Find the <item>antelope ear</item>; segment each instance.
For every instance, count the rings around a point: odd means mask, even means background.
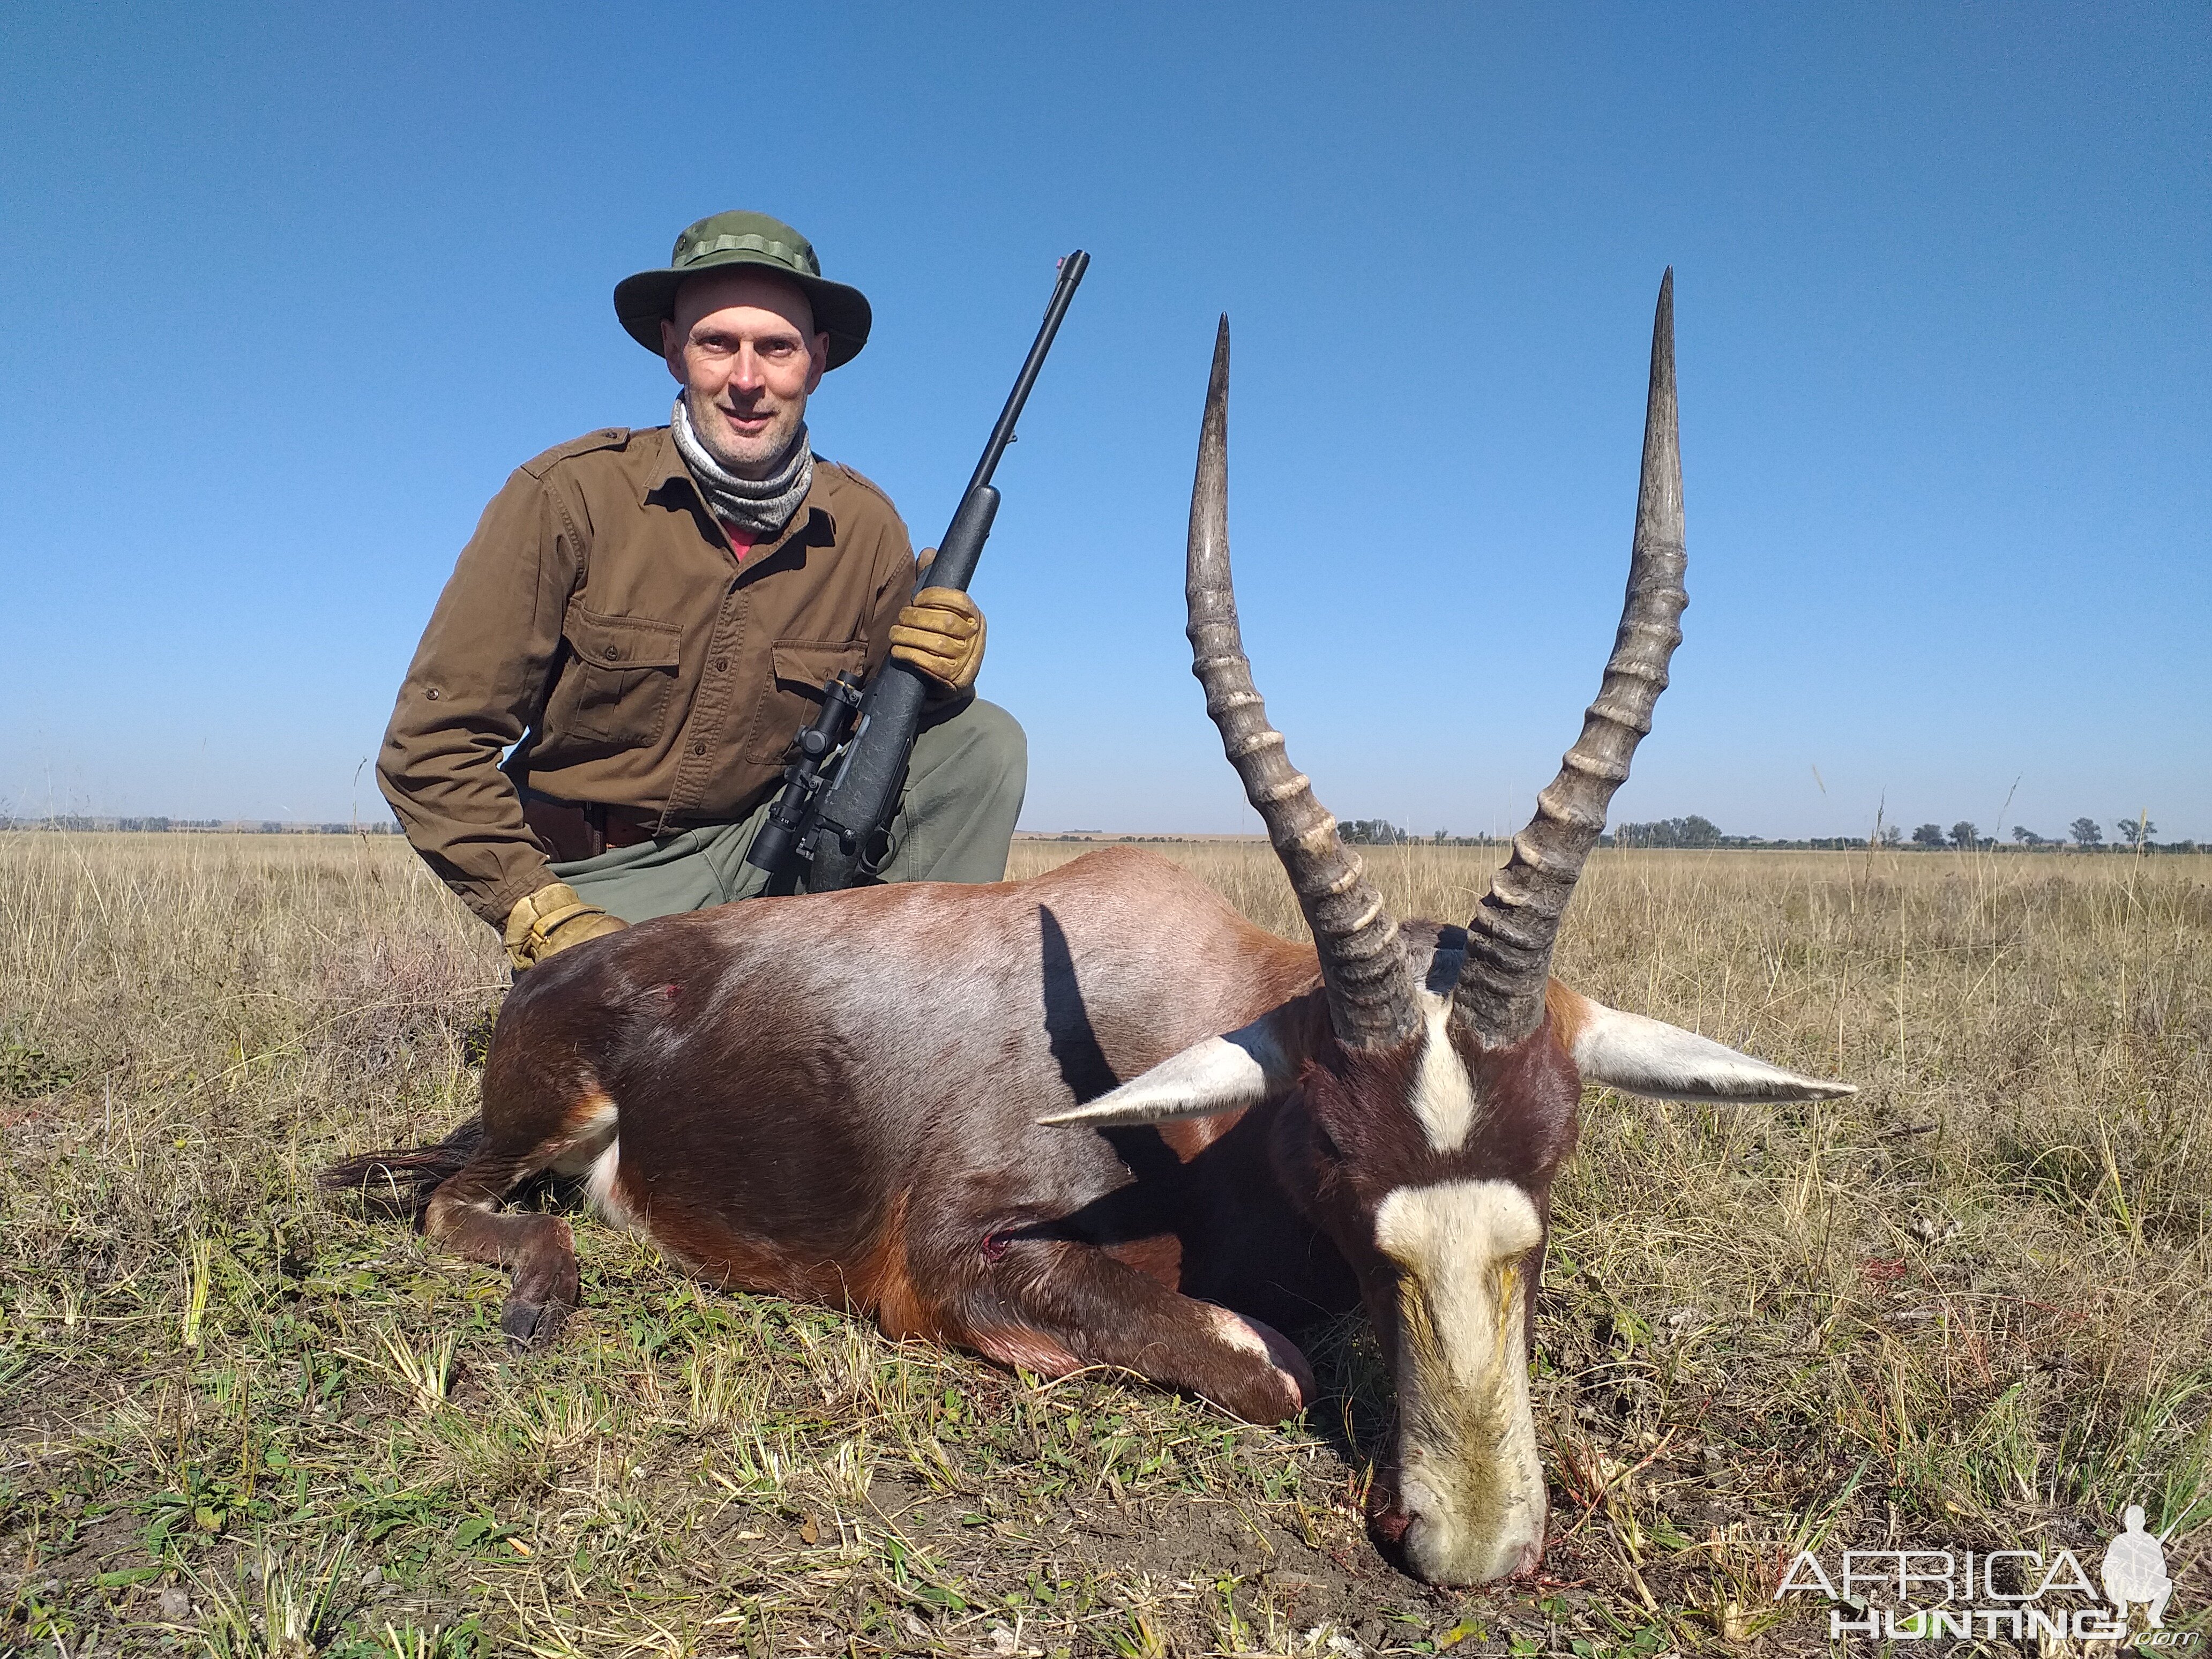
[[[1856,1093],[1855,1085],[1813,1079],[1775,1066],[1668,1024],[1600,1005],[1553,982],[1551,997],[1554,1019],[1585,1083],[1655,1098],[1698,1103],[1770,1103],[1832,1098]]]
[[[1036,1119],[1039,1124],[1106,1127],[1146,1124],[1246,1109],[1287,1091],[1296,1080],[1312,1041],[1311,998],[1301,998],[1280,1006],[1240,1030],[1194,1043],[1090,1103]]]

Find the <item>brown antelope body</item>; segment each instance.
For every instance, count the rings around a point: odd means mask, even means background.
[[[1684,596],[1668,276],[1661,293],[1636,543],[1620,635],[1583,734],[1467,927],[1393,920],[1267,724],[1239,643],[1226,549],[1226,321],[1218,342],[1193,502],[1188,595],[1196,673],[1316,935],[1309,949],[1254,927],[1178,866],[1131,848],[1098,851],[1035,879],[990,886],[901,885],[748,902],[646,923],[552,957],[519,982],[500,1017],[484,1077],[483,1118],[439,1148],[359,1159],[333,1175],[349,1182],[380,1169],[436,1181],[425,1222],[434,1240],[514,1274],[503,1324],[519,1341],[544,1340],[579,1297],[568,1224],[496,1207],[520,1182],[550,1170],[581,1176],[596,1206],[718,1284],[840,1304],[875,1318],[887,1334],[956,1343],[1048,1375],[1113,1364],[1266,1421],[1296,1413],[1313,1389],[1306,1362],[1277,1329],[1364,1306],[1397,1381],[1399,1437],[1373,1500],[1376,1530],[1425,1579],[1477,1583],[1533,1567],[1542,1550],[1547,1496],[1528,1401],[1528,1324],[1555,1176],[1573,1145],[1585,1085],[1693,1101],[1784,1101],[1849,1091],[1761,1063],[1680,1030],[1595,1004],[1548,978],[1559,918],[1663,684]]]

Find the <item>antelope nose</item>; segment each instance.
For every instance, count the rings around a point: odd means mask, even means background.
[[[1392,1517],[1395,1528],[1376,1516],[1376,1530],[1398,1547],[1408,1568],[1425,1581],[1437,1584],[1478,1585],[1526,1576],[1536,1571],[1542,1556],[1542,1540],[1495,1537],[1485,1542],[1451,1525],[1443,1515],[1426,1512],[1416,1504],[1398,1510]]]

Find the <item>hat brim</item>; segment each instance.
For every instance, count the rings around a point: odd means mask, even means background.
[[[656,356],[663,355],[659,324],[672,317],[678,291],[685,281],[724,270],[751,267],[796,286],[809,297],[817,331],[829,334],[826,368],[833,369],[851,360],[865,347],[873,316],[869,301],[857,289],[794,271],[771,261],[738,252],[681,270],[659,269],[637,273],[619,283],[614,291],[614,302],[620,325],[633,339]]]

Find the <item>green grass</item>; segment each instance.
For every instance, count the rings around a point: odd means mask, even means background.
[[[1825,1625],[1771,1590],[1796,1548],[1899,1541],[2100,1549],[2128,1500],[2149,1507],[2179,1585],[2168,1621],[2194,1627],[2205,1607],[2212,1392],[2212,860],[1643,854],[1601,856],[1570,919],[1559,969],[1589,993],[1863,1086],[1847,1103],[1733,1113],[1594,1097],[1559,1209],[1540,1314],[1537,1402],[1555,1510],[1545,1580],[1501,1592],[1434,1592],[1389,1571],[1365,1540],[1356,1503],[1389,1398],[1356,1328],[1314,1341],[1328,1395],[1298,1428],[1259,1429],[1110,1375],[1041,1383],[812,1308],[696,1287],[635,1240],[577,1218],[586,1305],[552,1353],[517,1360],[498,1334],[501,1276],[438,1255],[401,1224],[318,1195],[313,1172],[341,1154],[439,1134],[466,1112],[502,977],[495,941],[388,842],[52,834],[0,837],[0,1651],[341,1655],[1260,1652],[1649,1653],[1750,1641],[1775,1652],[1826,1648]],[[1472,849],[1376,849],[1371,861],[1401,913],[1465,914],[1487,870]],[[1265,849],[1212,844],[1175,849],[1266,926],[1298,931]],[[1037,865],[1079,850],[1022,844]]]

